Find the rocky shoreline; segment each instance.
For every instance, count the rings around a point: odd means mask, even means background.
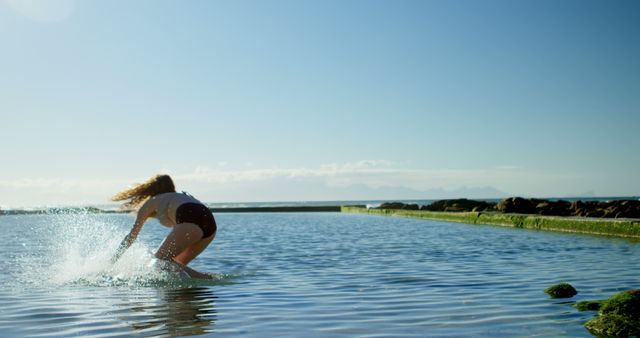
[[[561,200],[554,200],[514,197],[504,199],[497,203],[464,199],[439,200],[428,205],[408,204],[398,202],[384,203],[376,209],[405,210],[418,210],[448,212],[475,212],[490,211],[508,214],[524,214],[531,215],[588,217],[605,218],[640,218],[640,200],[590,201],[576,201],[572,202]]]
[[[420,206],[413,204],[392,203],[384,204],[377,208],[352,207],[346,206],[342,207],[342,212],[367,214],[385,216],[395,216],[472,224],[494,225],[517,228],[574,233],[622,237],[640,239],[640,218],[621,218],[589,217],[569,215],[570,216],[515,213],[505,213],[496,208],[501,203],[495,203],[496,206],[476,205],[473,209],[467,199],[463,202],[468,204],[466,208],[462,208],[457,200],[447,200],[446,202],[440,201],[434,203],[429,206]],[[467,211],[470,207],[472,211]]]

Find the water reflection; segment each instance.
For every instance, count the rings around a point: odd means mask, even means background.
[[[215,301],[216,297],[211,290],[205,287],[196,287],[192,288],[172,289],[163,290],[154,304],[128,304],[129,314],[125,319],[135,332],[157,336],[165,336],[170,337],[200,335],[212,332],[216,318]]]

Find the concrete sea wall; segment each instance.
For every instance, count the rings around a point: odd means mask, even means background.
[[[610,219],[579,217],[566,217],[516,214],[506,214],[495,212],[439,212],[420,210],[371,209],[360,207],[343,206],[340,211],[350,213],[361,213],[374,215],[395,216],[426,219],[458,222],[472,224],[481,224],[541,230],[623,237],[640,239],[640,219]]]

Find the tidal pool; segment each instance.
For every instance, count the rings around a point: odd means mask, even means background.
[[[0,266],[0,336],[84,336],[105,337],[128,336],[184,336],[189,335],[279,337],[453,337],[468,336],[517,337],[542,336],[591,337],[582,325],[595,313],[579,312],[570,305],[579,300],[608,298],[616,292],[640,286],[640,246],[635,242],[621,239],[389,217],[333,213],[242,213],[215,215],[220,229],[211,247],[190,264],[197,270],[220,273],[214,281],[183,280],[153,268],[149,263],[153,253],[168,231],[156,222],[146,224],[137,242],[114,267],[108,261],[133,221],[132,216],[119,214],[63,214],[0,216],[1,261]],[[551,299],[542,290],[561,281],[570,282],[580,293],[571,299]]]

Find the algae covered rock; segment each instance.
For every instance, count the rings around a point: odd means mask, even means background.
[[[620,315],[633,318],[640,321],[640,288],[635,290],[629,290],[618,293],[605,301],[600,311],[601,314],[611,314]]]
[[[602,303],[598,316],[585,323],[585,327],[593,334],[597,336],[612,337],[625,337],[640,336],[640,290],[629,290],[618,293]]]
[[[640,323],[623,316],[617,315],[600,315],[585,323],[585,328],[592,334],[598,337],[629,337],[640,336]]]
[[[597,300],[593,301],[582,301],[578,302],[573,306],[580,311],[597,311],[601,308],[604,301],[605,300]]]
[[[568,283],[562,283],[555,285],[548,288],[543,291],[548,294],[553,298],[568,298],[572,297],[577,294],[577,291],[573,286]]]

